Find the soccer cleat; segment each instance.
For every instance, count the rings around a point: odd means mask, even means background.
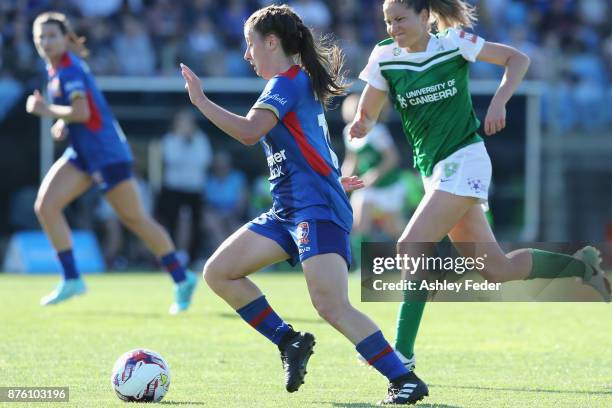
[[[407,374],[402,376],[389,384],[387,396],[380,403],[380,405],[389,405],[393,404],[404,405],[412,405],[429,395],[427,385],[420,379],[416,375],[413,371],[412,371]]]
[[[601,264],[602,260],[600,252],[597,248],[590,246],[586,246],[575,253],[573,257],[582,261],[587,265],[587,270],[582,280],[584,284],[588,285],[595,289],[603,298],[605,302],[610,302],[612,297],[612,291],[610,282],[601,268]]]
[[[176,284],[174,289],[175,295],[175,302],[171,306],[169,312],[171,315],[175,315],[184,311],[188,309],[191,303],[193,294],[197,285],[198,281],[197,277],[194,273],[190,271],[186,271],[186,279],[183,281]]]
[[[412,371],[415,369],[416,359],[415,355],[410,359],[406,358],[402,353],[397,350],[394,351],[402,363],[406,368],[408,371]],[[368,364],[368,362],[359,354],[357,354],[357,358],[361,364],[370,367],[368,368],[372,368],[372,366]]]
[[[40,303],[42,306],[53,305],[60,303],[69,299],[75,296],[83,295],[87,291],[84,281],[80,278],[74,279],[64,280],[60,281],[55,290],[46,296],[41,299]]]
[[[283,368],[285,372],[285,382],[286,390],[291,393],[297,391],[304,382],[304,378],[307,373],[306,369],[309,359],[313,353],[313,348],[315,344],[315,337],[310,333],[305,333],[297,332],[293,337],[286,342],[283,347],[279,346]]]

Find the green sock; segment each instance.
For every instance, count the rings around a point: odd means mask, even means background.
[[[424,293],[420,293],[416,296],[405,296],[404,302],[400,306],[398,314],[396,332],[395,349],[401,353],[408,359],[412,358],[414,354],[414,347],[425,305],[426,291],[419,291]],[[409,297],[413,297],[412,301]]]
[[[577,277],[584,278],[586,272],[588,268],[584,262],[566,254],[557,253],[534,249],[529,249],[532,256],[532,260],[533,264],[531,273],[527,279],[533,279],[537,278],[550,279],[568,277]]]

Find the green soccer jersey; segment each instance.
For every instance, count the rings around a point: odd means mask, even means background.
[[[366,66],[359,77],[375,88],[388,92],[397,110],[400,114],[405,135],[413,149],[415,167],[425,176],[431,175],[435,164],[465,146],[483,140],[477,133],[480,123],[474,112],[468,87],[469,62],[474,62],[484,43],[483,39],[473,34],[451,28],[436,36],[432,34],[425,52],[410,53],[403,49],[391,38],[379,43],[374,49]]]
[[[384,159],[383,152],[388,149],[395,147],[391,134],[385,125],[378,123],[373,128],[364,138],[349,140],[348,133],[348,125],[344,130],[344,140],[346,149],[353,152],[357,157],[357,162],[356,175],[363,176],[367,171],[380,165]],[[400,173],[399,168],[395,166],[377,180],[373,187],[381,188],[389,186],[397,182],[400,178]]]

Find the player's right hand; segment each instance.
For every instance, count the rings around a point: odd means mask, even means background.
[[[68,133],[68,129],[64,120],[60,119],[55,122],[51,128],[51,133],[53,140],[57,141],[61,141],[65,139]]]
[[[369,133],[372,128],[374,124],[372,120],[368,119],[363,110],[360,110],[354,120],[350,125],[348,131],[350,140],[358,138],[363,138]]]
[[[186,82],[185,87],[189,94],[190,99],[192,103],[196,106],[205,99],[200,78],[186,65],[181,63],[180,65],[181,69],[181,73]]]

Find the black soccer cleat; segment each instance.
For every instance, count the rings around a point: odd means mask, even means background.
[[[417,377],[415,373],[411,371],[407,374],[402,376],[391,383],[389,385],[387,396],[380,403],[380,405],[389,405],[393,404],[404,405],[411,405],[416,403],[428,395],[428,387],[422,380]]]
[[[291,393],[297,391],[304,382],[304,378],[307,372],[306,368],[310,357],[313,353],[313,348],[315,344],[315,337],[310,333],[295,332],[295,334],[280,345],[279,346],[283,368],[285,372],[285,382],[286,390]]]

